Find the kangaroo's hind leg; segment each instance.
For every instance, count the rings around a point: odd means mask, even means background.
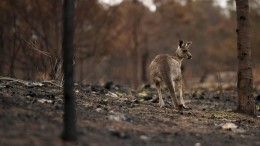
[[[180,98],[179,99],[180,108],[188,109],[189,107],[185,105],[185,103],[183,97],[183,93],[182,80],[180,79],[181,80],[176,80],[175,82],[177,90],[178,88]]]
[[[178,110],[180,109],[179,104],[176,97],[174,87],[174,82],[172,80],[168,79],[164,81],[166,82],[165,83],[170,92],[171,97],[172,101],[174,107]]]
[[[159,98],[159,104],[160,108],[164,107],[165,104],[162,98],[161,88],[161,84],[158,82],[155,83],[158,94]]]

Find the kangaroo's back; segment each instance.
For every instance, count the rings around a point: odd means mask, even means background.
[[[180,65],[178,61],[174,60],[175,59],[171,56],[167,54],[160,54],[162,55],[157,55],[150,65],[149,68],[151,78],[153,82],[167,82],[168,80],[171,81],[175,79],[180,75],[181,75]]]

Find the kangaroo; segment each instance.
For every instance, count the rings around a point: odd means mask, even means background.
[[[190,108],[186,106],[184,102],[183,96],[182,85],[182,81],[181,64],[183,59],[192,59],[192,55],[189,51],[189,47],[192,43],[191,41],[184,43],[181,39],[177,48],[177,49],[173,55],[172,56],[168,54],[163,54],[157,55],[151,63],[149,67],[150,76],[152,81],[155,85],[159,96],[159,105],[161,109],[164,105],[165,105],[163,100],[161,90],[163,82],[169,90],[173,104],[174,107],[179,110],[181,108],[187,109]],[[179,104],[178,102],[175,93],[174,87],[178,89],[180,97],[179,100]]]

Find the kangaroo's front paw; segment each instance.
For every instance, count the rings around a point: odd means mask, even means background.
[[[189,107],[184,104],[180,104],[179,107],[181,109],[191,109]]]

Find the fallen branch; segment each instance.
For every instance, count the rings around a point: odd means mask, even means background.
[[[7,80],[13,82],[17,82],[22,84],[26,86],[30,86],[35,85],[36,87],[35,82],[26,81],[19,79],[12,78],[8,77],[1,77],[0,75],[0,80]],[[55,83],[52,81],[42,81],[42,83],[48,83],[55,86],[62,88],[64,86]]]
[[[48,83],[56,86],[62,88],[63,86],[55,83],[52,81],[44,81],[41,83]]]
[[[29,86],[29,84],[30,82],[19,79],[12,78],[8,77],[0,77],[0,80],[8,80],[13,82],[17,82],[23,84],[27,86]]]

